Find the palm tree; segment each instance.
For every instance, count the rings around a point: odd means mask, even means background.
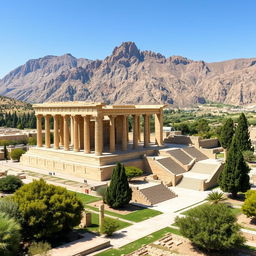
[[[17,255],[18,250],[21,237],[20,232],[20,225],[14,220],[16,219],[11,218],[7,215],[3,213],[0,213],[0,255],[5,256],[10,256]]]
[[[211,191],[213,192],[209,193],[207,198],[205,199],[208,201],[213,204],[217,204],[221,202],[226,200],[225,195],[224,197],[224,193],[216,191]]]

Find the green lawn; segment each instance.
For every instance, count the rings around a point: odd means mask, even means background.
[[[224,153],[219,153],[215,156],[217,156],[217,159],[222,158],[224,158]]]
[[[140,209],[135,211],[131,213],[125,215],[117,213],[111,211],[105,210],[105,214],[107,214],[116,217],[126,220],[137,222],[141,222],[142,221],[158,215],[162,214],[162,212],[155,210],[147,208],[142,208]],[[97,207],[86,205],[86,208],[93,210],[98,212],[99,211]]]
[[[230,207],[231,210],[234,215],[237,216],[241,214],[242,212],[241,208],[236,208]],[[189,211],[196,208],[201,206],[205,204],[209,204],[207,202],[198,206],[188,210],[181,213],[183,215],[187,215]]]
[[[120,249],[110,249],[96,255],[99,256],[119,256],[130,253],[142,247],[142,245],[143,245],[149,244],[159,239],[165,235],[165,234],[170,232],[171,233],[175,234],[180,235],[179,230],[169,227],[165,227],[167,228],[162,229],[151,234],[135,241],[131,243],[119,248]]]
[[[91,221],[92,225],[89,227],[85,228],[85,231],[96,232],[100,231],[99,230],[99,215],[95,213],[91,213],[92,215]],[[131,225],[132,224],[123,221],[117,220],[115,221],[117,221],[119,225],[118,230],[121,229],[122,229]],[[110,219],[109,217],[105,217],[105,219]]]
[[[84,205],[87,204],[101,200],[101,197],[98,197],[85,194],[79,193],[78,192],[76,193],[78,198],[81,200]]]

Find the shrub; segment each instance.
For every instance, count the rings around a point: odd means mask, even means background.
[[[18,149],[14,149],[12,152],[11,150],[10,156],[12,160],[15,160],[20,161],[20,159],[21,155],[25,153],[26,152],[22,149],[17,148]]]
[[[254,151],[246,150],[248,151],[243,151],[243,156],[245,161],[249,162],[253,162],[256,161],[256,157],[253,152]]]
[[[142,170],[139,168],[131,166],[127,166],[126,168],[125,166],[125,172],[128,179],[130,181],[132,178],[140,176],[143,174],[143,170]]]
[[[37,143],[37,139],[34,137],[29,137],[28,140],[28,144],[31,145],[36,145]]]
[[[28,250],[28,255],[30,256],[37,255],[46,256],[50,255],[49,252],[50,249],[51,251],[51,245],[49,243],[45,242],[33,242],[30,246]]]
[[[108,236],[110,236],[118,229],[119,225],[117,221],[113,219],[104,219],[104,222],[102,232]]]
[[[80,224],[82,209],[83,211],[83,205],[74,192],[67,191],[65,188],[48,184],[42,179],[41,179],[25,185],[15,192],[13,197],[14,201],[18,203],[21,216],[21,221],[24,237],[31,239],[54,239],[59,236],[67,234],[74,227]]]
[[[10,217],[10,218],[14,218],[17,222],[20,222],[20,215],[17,203],[13,201],[12,197],[5,197],[0,200],[0,212],[4,213]]]
[[[227,199],[224,197],[224,193],[216,191],[211,191],[213,192],[209,193],[207,198],[205,199],[208,201],[213,204],[216,204],[221,202]]]
[[[23,183],[20,178],[12,175],[9,175],[5,177],[0,179],[0,190],[1,192],[12,193],[14,192],[23,185]]]
[[[245,198],[246,198],[243,205],[242,206],[242,210],[244,214],[248,217],[256,217],[256,191],[254,190],[250,190],[245,193]]]
[[[234,248],[239,246],[243,244],[244,240],[240,233],[240,227],[236,222],[236,218],[229,207],[224,204],[215,204],[213,205],[205,204],[189,211],[186,217],[176,217],[176,223],[180,230],[181,234],[191,240],[191,242],[200,248],[208,250],[222,250]]]
[[[11,256],[18,255],[17,253],[19,248],[20,238],[21,240],[20,229],[20,225],[12,218],[11,218],[5,214],[0,212],[0,255],[7,256]]]

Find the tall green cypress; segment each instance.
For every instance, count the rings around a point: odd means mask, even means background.
[[[4,145],[4,160],[8,160],[8,152],[7,147],[8,146]]]
[[[128,180],[126,175],[124,166],[120,163],[117,163],[117,164],[113,171],[110,184],[106,191],[105,197],[104,199],[105,201],[110,207],[115,208],[119,208],[129,203],[131,199],[132,195],[132,191],[130,187],[129,186]]]
[[[240,117],[239,115],[238,123],[235,134],[236,140],[237,138],[238,147],[239,147],[241,151],[245,151],[249,150],[252,151],[254,150],[252,146],[250,137],[248,129],[248,122],[246,116],[243,114],[245,113],[241,113]]]
[[[229,149],[230,145],[231,145],[233,136],[235,131],[234,127],[234,123],[232,119],[230,118],[226,120],[221,129],[220,137],[219,138],[221,145],[224,149]]]
[[[224,192],[228,192],[232,194],[233,197],[236,197],[238,192],[246,192],[249,188],[250,190],[249,176],[248,174],[250,170],[249,166],[246,163],[243,157],[243,155],[239,147],[238,140],[234,137],[228,152],[227,159],[225,163],[224,168],[220,175],[219,179],[219,183],[220,187]]]

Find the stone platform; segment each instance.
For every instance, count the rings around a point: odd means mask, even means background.
[[[121,162],[126,165],[130,165],[145,169],[144,162],[144,156],[147,155],[149,156],[154,154],[156,150],[160,147],[152,143],[145,149],[141,144],[135,151],[130,144],[127,151],[118,151],[114,153],[104,153],[100,156],[96,156],[95,154],[86,154],[83,152],[66,151],[62,149],[55,150],[54,148],[36,147],[31,147],[27,153],[22,156],[21,160],[21,164],[46,170],[50,172],[58,172],[68,174],[82,178],[95,180],[102,181],[110,179],[112,172],[113,168],[116,164],[116,162]]]

